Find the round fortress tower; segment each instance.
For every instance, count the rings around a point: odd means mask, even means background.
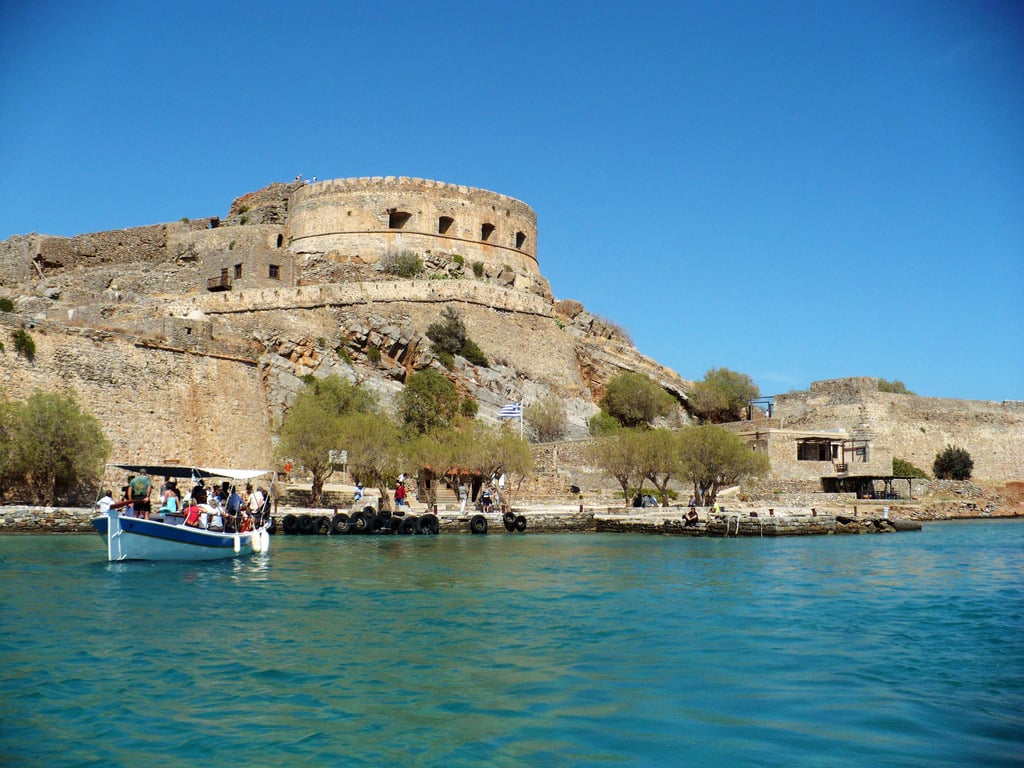
[[[509,265],[518,273],[540,276],[536,253],[536,213],[520,200],[485,190],[417,178],[397,177],[365,177],[323,181],[304,185],[295,191],[289,200],[286,237],[291,251],[333,253],[345,259],[373,263],[389,252],[413,251],[417,253],[458,254],[469,264],[477,261],[496,266]]]

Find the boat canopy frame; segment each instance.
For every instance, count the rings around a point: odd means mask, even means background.
[[[266,475],[274,476],[275,470],[226,468],[194,467],[189,465],[173,464],[142,464],[114,463],[107,466],[130,472],[139,473],[143,471],[152,476],[157,476],[179,478],[225,478],[238,481],[246,481]]]

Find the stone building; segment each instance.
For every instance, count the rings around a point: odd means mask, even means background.
[[[535,212],[523,202],[494,192],[422,179],[401,177],[346,178],[309,184],[294,190],[289,201],[285,235],[288,248],[298,252],[316,252],[333,254],[338,258],[374,264],[386,253],[407,250],[419,253],[442,253],[460,256],[468,264],[476,262],[493,267],[510,266],[516,273],[540,275],[537,258],[537,222]]]

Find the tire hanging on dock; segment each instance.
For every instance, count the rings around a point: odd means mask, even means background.
[[[421,534],[428,535],[437,535],[439,532],[439,521],[436,515],[429,513],[419,517],[419,530]]]
[[[527,526],[527,521],[525,516],[520,515],[515,517],[514,526],[516,531],[522,532],[526,530]]]
[[[299,515],[298,522],[298,529],[300,533],[307,535],[314,533],[314,521],[311,515]]]
[[[488,529],[488,521],[483,515],[479,514],[473,516],[470,521],[470,529],[473,534],[486,534]]]
[[[399,531],[401,535],[410,535],[419,533],[419,519],[415,516],[407,516],[402,519]]]
[[[336,513],[331,520],[331,525],[333,533],[341,535],[349,533],[349,518],[347,514],[343,513]]]
[[[286,534],[294,534],[298,533],[298,519],[296,515],[290,513],[285,515],[282,521],[283,532]]]

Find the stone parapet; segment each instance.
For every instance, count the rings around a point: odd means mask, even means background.
[[[289,201],[286,237],[289,248],[297,252],[335,253],[342,257],[372,264],[388,251],[444,252],[461,255],[467,262],[479,261],[488,265],[510,264],[516,271],[539,274],[536,245],[537,227],[535,212],[522,201],[485,190],[422,179],[402,177],[372,177],[331,180],[304,185],[293,192]]]

